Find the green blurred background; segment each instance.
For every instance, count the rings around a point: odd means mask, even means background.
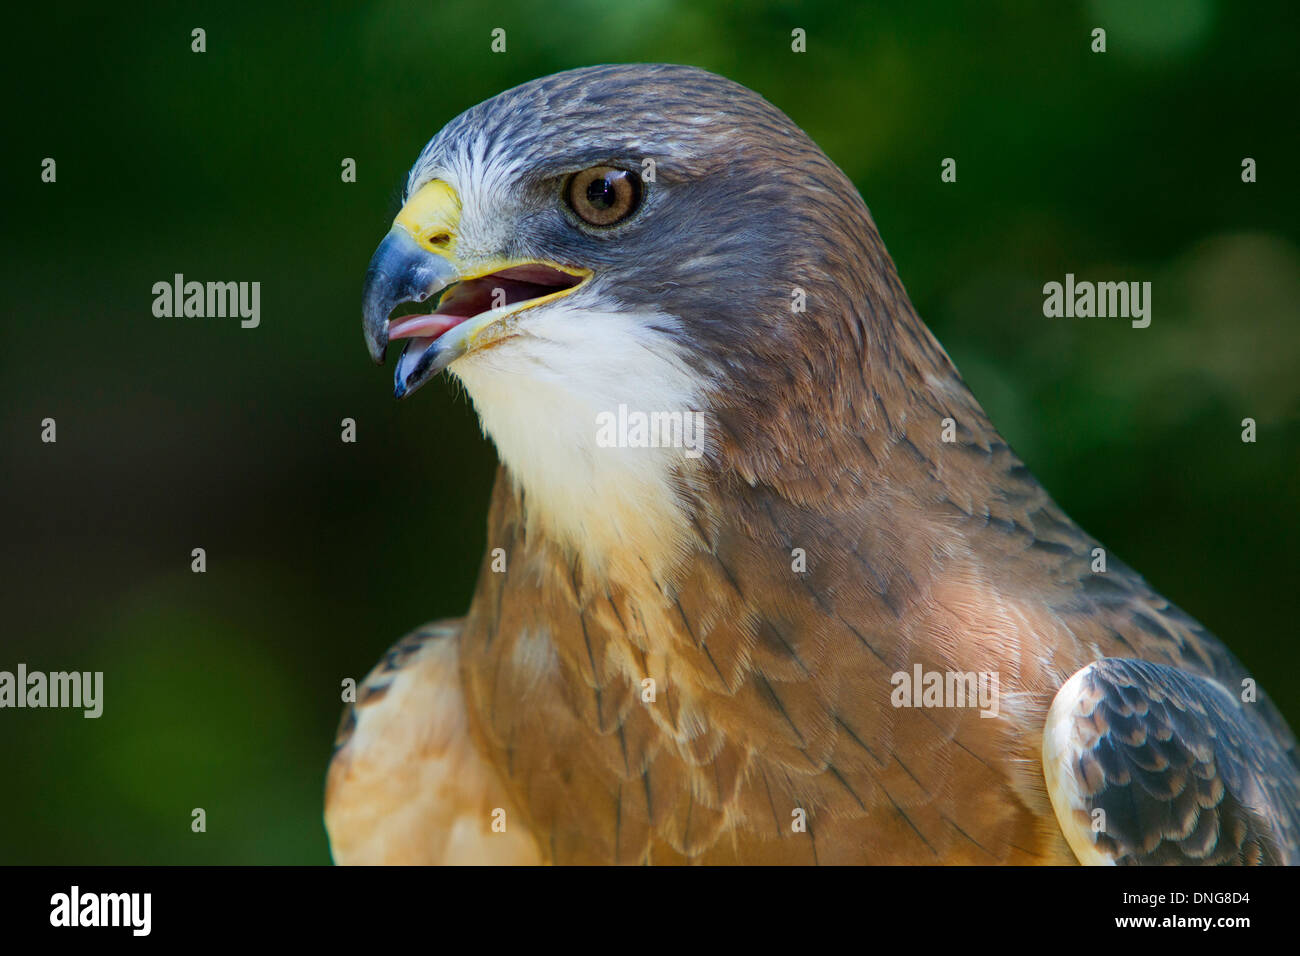
[[[790,114],[860,186],[915,302],[1010,442],[1073,517],[1228,643],[1300,725],[1295,543],[1300,535],[1300,223],[1294,15],[1288,2],[876,4],[497,0],[175,9],[136,12],[40,4],[4,38],[10,98],[3,156],[2,486],[4,514],[0,669],[104,670],[105,715],[90,721],[73,711],[0,711],[0,862],[327,862],[320,799],[345,677],[361,678],[390,643],[416,623],[464,611],[479,563],[494,456],[465,400],[443,380],[400,406],[391,398],[391,370],[371,367],[360,336],[359,288],[369,255],[388,227],[406,168],[445,120],[506,87],[565,68],[614,61],[675,61],[710,68],[756,89]],[[1118,320],[1045,320],[1041,286],[1064,276],[1153,282],[1153,325],[1141,332]],[[262,282],[262,326],[242,331],[236,319],[155,319],[151,286],[179,272],[193,279]],[[1108,53],[1089,52],[1092,27],[1108,29]],[[940,183],[940,160],[958,159],[958,183]],[[42,418],[57,419],[58,444],[39,442]],[[190,573],[191,548],[207,548],[208,572]],[[358,420],[358,443],[340,442],[341,418]],[[507,53],[488,51],[492,28],[507,29]],[[57,184],[40,183],[40,161],[57,159]],[[1240,421],[1258,420],[1258,443],[1242,444]],[[1241,183],[1244,156],[1258,160],[1258,183]],[[340,182],[342,158],[357,159],[358,182]],[[790,52],[792,28],[807,30],[807,54]],[[190,52],[192,28],[207,30],[207,53]],[[191,833],[192,808],[207,810],[207,833]]]

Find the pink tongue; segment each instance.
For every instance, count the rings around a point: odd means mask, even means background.
[[[388,336],[390,340],[405,338],[425,337],[434,339],[467,319],[463,316],[431,314],[406,317],[389,326]]]

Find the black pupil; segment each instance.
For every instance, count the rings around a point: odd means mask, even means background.
[[[612,207],[615,203],[617,192],[614,180],[615,174],[608,174],[602,178],[594,180],[587,185],[586,196],[589,203],[597,209],[606,210]]]

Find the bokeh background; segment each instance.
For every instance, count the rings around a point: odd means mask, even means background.
[[[359,290],[367,261],[395,210],[402,177],[422,146],[451,116],[507,87],[564,68],[614,61],[677,61],[712,68],[760,91],[807,129],[862,190],[913,298],[1007,438],[1072,516],[1234,648],[1300,727],[1295,546],[1300,537],[1300,207],[1293,4],[1198,0],[1072,3],[734,3],[717,0],[417,2],[161,6],[129,13],[117,5],[30,6],[3,38],[9,98],[0,163],[5,196],[0,327],[1,669],[104,670],[105,715],[88,721],[74,711],[0,711],[0,863],[327,863],[320,809],[343,677],[361,678],[390,643],[420,621],[463,612],[474,584],[495,457],[466,400],[441,381],[400,406],[391,398],[391,369],[370,366],[360,334]],[[1144,332],[1116,320],[1043,318],[1041,286],[1064,276],[1153,282],[1154,321]],[[155,319],[151,286],[180,272],[193,279],[262,282],[262,326],[242,331],[235,319]],[[1108,29],[1108,53],[1089,52],[1092,27]],[[957,158],[958,182],[940,183],[940,160]],[[357,419],[358,443],[340,442],[341,418]],[[190,573],[191,548],[207,549],[208,572]],[[39,442],[44,417],[57,419],[58,444]],[[42,158],[57,159],[57,184],[40,182]],[[340,182],[342,158],[357,159],[358,182]],[[1245,416],[1258,420],[1258,443],[1239,440]],[[507,29],[507,53],[489,52],[494,27]],[[1258,183],[1240,181],[1245,156],[1258,160]],[[192,28],[207,30],[207,53],[190,52]],[[191,833],[192,808],[207,810],[207,833]],[[807,53],[790,52],[794,27],[807,30]]]

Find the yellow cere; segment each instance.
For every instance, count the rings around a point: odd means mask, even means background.
[[[393,221],[407,230],[425,250],[445,255],[450,251],[454,243],[461,207],[459,197],[449,184],[440,180],[433,180],[423,186],[411,197]]]

